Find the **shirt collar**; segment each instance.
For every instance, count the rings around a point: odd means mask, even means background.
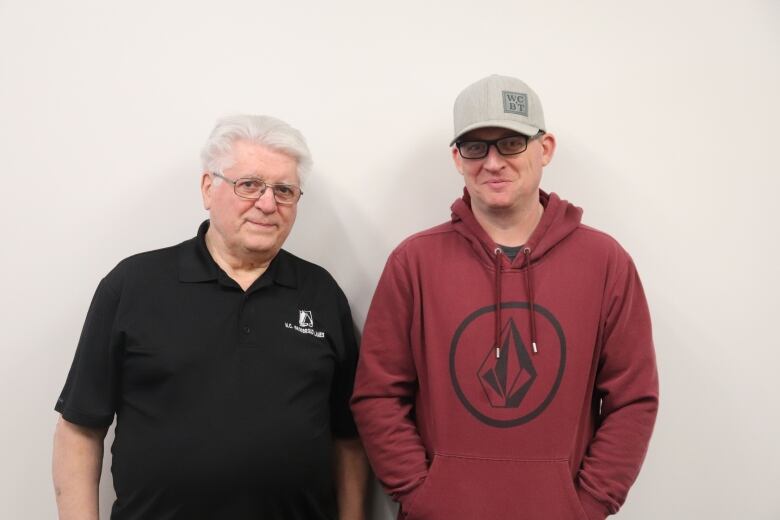
[[[209,220],[205,220],[198,228],[197,236],[180,244],[178,250],[178,258],[179,280],[183,282],[197,282],[218,281],[222,278],[227,279],[228,277],[216,263],[209,252],[204,239],[209,226]],[[297,274],[291,255],[284,250],[280,250],[278,254],[273,258],[267,269],[252,285],[250,289],[262,287],[274,283],[293,288],[297,287]]]

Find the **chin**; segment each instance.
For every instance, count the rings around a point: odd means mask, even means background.
[[[265,254],[276,251],[279,249],[274,241],[272,244],[271,242],[264,241],[262,242],[244,242],[244,250],[254,253],[261,253]]]
[[[503,210],[513,208],[516,204],[516,200],[503,199],[494,200],[486,201],[485,206],[492,210]]]

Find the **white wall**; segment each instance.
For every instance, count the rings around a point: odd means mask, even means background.
[[[198,150],[217,116],[239,112],[269,113],[289,121],[308,136],[316,163],[288,249],[327,267],[343,285],[360,326],[386,255],[405,235],[445,220],[462,184],[449,159],[452,100],[463,86],[493,71],[523,77],[539,92],[560,147],[542,185],[585,208],[585,222],[613,234],[631,252],[641,272],[652,308],[662,387],[662,408],[644,470],[618,519],[780,519],[780,449],[778,306],[778,222],[773,205],[780,187],[777,151],[780,146],[780,6],[773,0],[643,2],[479,1],[213,2],[0,0],[0,161],[4,169],[1,200],[0,393],[0,518],[53,519],[55,510],[50,481],[51,438],[56,417],[52,407],[65,378],[90,298],[99,279],[119,260],[132,253],[174,244],[193,235],[204,214],[198,196]],[[392,504],[378,497],[373,519],[391,519]],[[106,477],[103,491],[105,515],[112,490]]]

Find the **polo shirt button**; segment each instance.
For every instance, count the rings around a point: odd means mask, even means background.
[[[243,328],[243,332],[246,334],[250,334],[251,330],[252,329],[248,326],[244,326]]]

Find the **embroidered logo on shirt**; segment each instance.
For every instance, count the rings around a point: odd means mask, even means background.
[[[527,94],[508,91],[502,91],[503,103],[505,113],[512,113],[528,117],[528,107]]]
[[[313,327],[313,323],[312,312],[309,310],[299,310],[299,327]]]
[[[312,311],[308,310],[298,310],[298,324],[296,325],[286,321],[284,324],[286,328],[295,330],[300,333],[310,335],[317,338],[324,338],[325,334],[324,331],[320,331],[314,330],[314,324]]]
[[[530,318],[528,302],[501,302],[502,325],[499,338],[495,338],[495,305],[490,305],[476,310],[466,317],[457,329],[452,339],[450,353],[450,375],[454,391],[468,412],[482,423],[499,428],[515,427],[531,421],[543,413],[553,400],[562,382],[566,361],[566,339],[560,324],[552,313],[538,304],[534,305],[539,346],[538,353],[532,353],[521,331],[526,328]]]

